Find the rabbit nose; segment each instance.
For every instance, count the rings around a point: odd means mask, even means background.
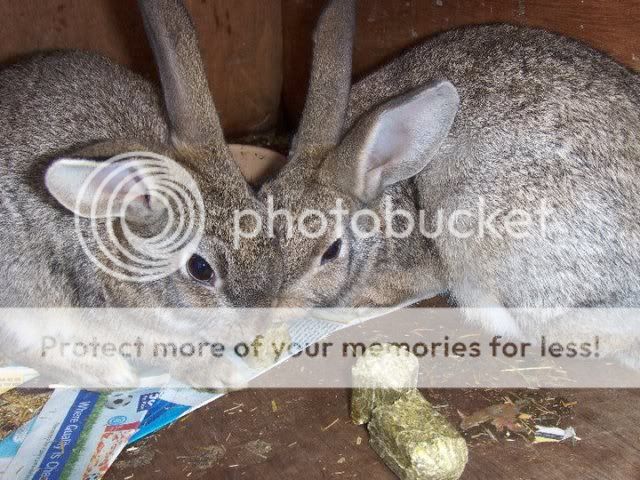
[[[282,280],[282,276],[280,272],[267,269],[259,275],[242,275],[238,274],[237,280],[227,286],[226,294],[232,305],[244,308],[265,308],[272,307],[280,287]]]
[[[271,307],[273,302],[272,300],[273,296],[270,293],[260,289],[246,289],[239,292],[235,295],[228,295],[234,306],[245,308],[266,308]]]
[[[305,303],[302,299],[295,296],[296,295],[291,295],[286,292],[279,294],[273,301],[271,305],[275,308],[284,309],[297,309],[306,307]]]

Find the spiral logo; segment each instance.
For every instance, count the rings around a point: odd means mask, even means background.
[[[191,175],[181,166],[169,158],[150,152],[129,152],[110,158],[92,171],[81,185],[76,201],[76,212],[81,211],[81,205],[90,205],[90,214],[75,217],[76,230],[84,253],[102,270],[122,281],[149,282],[163,278],[180,269],[186,255],[194,251],[204,232],[205,216],[204,204],[197,184]]]

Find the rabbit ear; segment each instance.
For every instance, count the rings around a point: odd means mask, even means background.
[[[56,160],[48,169],[45,176],[45,183],[48,190],[57,201],[75,214],[87,218],[104,218],[125,217],[135,223],[144,224],[155,220],[166,207],[153,196],[154,186],[151,178],[144,174],[131,163],[108,162],[80,159],[63,159]]]
[[[335,147],[340,141],[349,99],[351,81],[353,41],[355,29],[355,0],[332,0],[322,13],[314,34],[314,46],[310,81],[304,109],[290,155],[293,160],[302,153],[311,151],[315,154],[320,154]]]
[[[222,130],[209,89],[203,63],[200,55],[195,28],[187,11],[181,0],[137,0],[143,17],[145,29],[158,67],[165,103],[171,126],[173,142],[177,148],[183,144],[208,147],[221,154],[227,151]]]
[[[390,100],[377,109],[361,118],[347,135],[335,153],[329,157],[323,166],[324,173],[330,175],[345,191],[349,191],[365,202],[378,198],[387,186],[416,175],[429,163],[448,134],[459,106],[459,96],[454,86],[449,81],[439,81]]]

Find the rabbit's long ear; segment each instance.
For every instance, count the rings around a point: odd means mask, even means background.
[[[48,169],[45,176],[45,184],[51,195],[64,207],[78,216],[89,218],[108,218],[123,217],[140,224],[153,222],[165,210],[165,206],[154,195],[155,186],[152,175],[149,175],[143,165],[132,161],[123,163],[98,161],[87,159],[63,158],[55,161]]]
[[[342,189],[353,194],[365,202],[378,198],[387,186],[416,175],[430,162],[447,136],[457,113],[460,100],[456,89],[449,81],[438,81],[395,98],[385,103],[359,120],[346,136],[340,146],[322,165],[322,174],[328,177]]]
[[[326,8],[320,18],[314,34],[314,44],[311,75],[305,105],[300,123],[290,155],[291,159],[297,158],[301,153],[308,152],[319,154],[336,146],[340,142],[349,96],[351,83],[353,42],[355,29],[355,0],[332,0]]]
[[[158,67],[166,106],[172,130],[172,140],[178,148],[182,144],[207,147],[215,151],[224,152],[226,148],[222,130],[209,89],[203,64],[199,50],[196,32],[187,10],[181,0],[137,0],[143,17],[145,29]]]

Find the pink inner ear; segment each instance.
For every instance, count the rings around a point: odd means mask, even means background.
[[[121,164],[116,163],[108,167],[102,169],[92,180],[92,188],[96,191],[100,191],[101,194],[112,194],[117,190],[119,195],[125,195],[134,190],[140,189],[141,195],[145,195],[147,190],[144,184],[144,179],[136,172],[134,168],[122,168]]]
[[[406,125],[392,116],[390,111],[382,118],[373,135],[373,142],[368,153],[367,164],[367,172],[380,168],[392,167],[395,160],[400,162],[403,151],[411,147],[411,141],[410,132]]]
[[[92,179],[90,185],[85,191],[85,200],[91,204],[96,203],[97,208],[108,216],[119,216],[124,214],[125,205],[133,206],[136,210],[141,208],[145,210],[151,210],[151,201],[149,180],[143,177],[134,166],[130,166],[117,162],[101,167]]]

